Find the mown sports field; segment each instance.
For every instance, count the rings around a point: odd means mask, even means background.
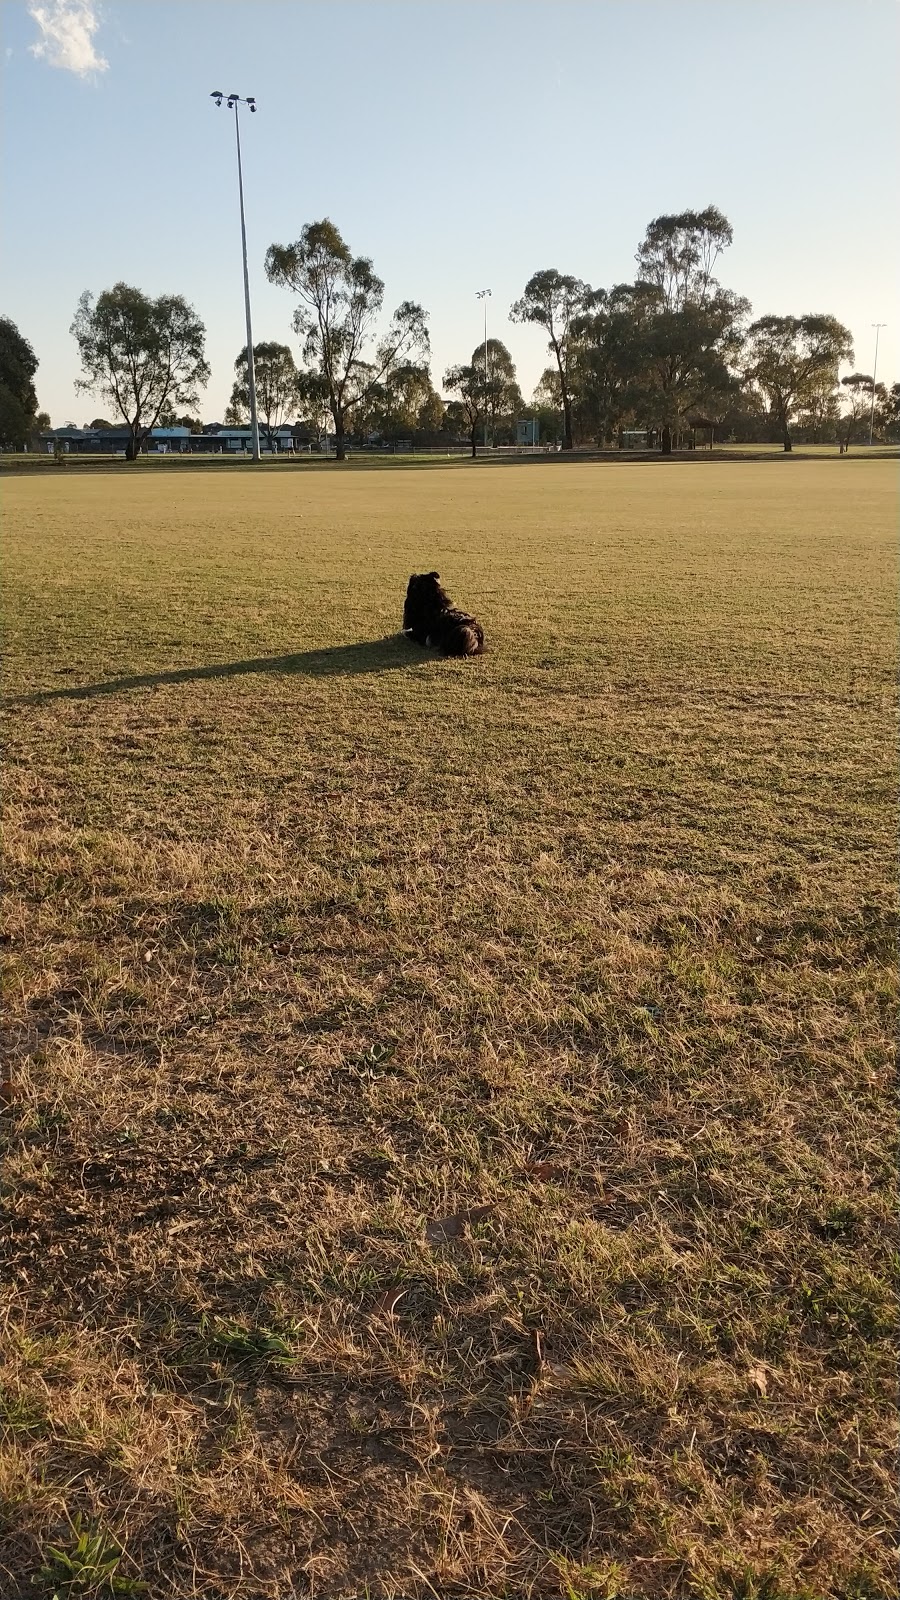
[[[562,463],[386,471],[27,477],[5,484],[6,744],[6,1251],[3,1337],[0,1568],[3,1596],[127,1593],[220,1600],[566,1596],[570,1600],[885,1600],[893,1593],[893,1119],[888,1080],[895,1012],[894,733],[896,464],[879,461],[614,466]],[[475,662],[440,661],[396,638],[408,573],[431,568],[484,625],[489,653]]]

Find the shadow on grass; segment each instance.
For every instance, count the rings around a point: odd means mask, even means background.
[[[69,686],[5,698],[5,705],[37,705],[60,699],[81,699],[123,692],[134,689],[263,673],[320,677],[339,675],[349,676],[387,671],[412,666],[434,657],[433,653],[420,650],[400,635],[395,634],[376,641],[367,641],[293,654],[260,658],[122,677],[78,686]]]

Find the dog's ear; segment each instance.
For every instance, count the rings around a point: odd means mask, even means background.
[[[430,580],[438,581],[440,575],[436,570],[431,572],[426,575]]]

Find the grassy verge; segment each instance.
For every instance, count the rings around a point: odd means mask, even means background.
[[[140,1592],[155,1597],[511,1596],[883,1600],[893,1592],[893,1115],[889,1083],[895,1013],[893,467],[852,461],[840,468],[712,465],[707,472],[498,471],[214,478],[24,479],[7,485],[6,896],[0,933],[6,974],[6,1298],[0,1384],[0,1570],[8,1596]],[[394,638],[408,572],[433,566],[484,622],[490,653],[476,663],[440,662]]]
[[[449,450],[432,450],[388,452],[352,448],[344,464],[318,453],[265,457],[257,464],[244,454],[149,453],[130,463],[120,456],[71,453],[61,465],[51,455],[35,453],[0,455],[0,474],[49,474],[105,471],[116,474],[150,471],[184,472],[244,469],[256,473],[263,471],[328,470],[333,472],[418,467],[472,466],[473,460],[467,448],[455,447]],[[676,461],[696,465],[721,462],[838,460],[838,445],[797,445],[787,457],[779,444],[728,444],[709,449],[682,450],[665,459],[658,451],[578,450],[573,455],[518,452],[504,447],[485,456],[480,446],[476,465],[582,465],[588,462],[637,465],[652,462],[665,467]],[[900,446],[878,443],[871,448],[855,446],[847,461],[898,459]]]

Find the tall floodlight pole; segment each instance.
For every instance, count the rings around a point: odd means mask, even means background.
[[[234,93],[226,95],[219,91],[214,91],[211,95],[219,109],[224,98],[229,109],[234,111],[236,137],[242,246],[245,305],[252,457],[254,462],[260,462],[259,431],[255,379],[255,367],[253,351],[247,251],[238,107],[244,103],[253,114],[257,108],[254,96],[243,98]]]
[[[484,311],[484,358],[485,380],[485,406],[484,439],[485,451],[488,447],[488,392],[489,380],[488,357],[487,328],[487,299],[491,297],[491,290],[487,288],[477,292],[476,297],[483,301]]]
[[[876,394],[875,388],[877,375],[878,346],[880,330],[888,324],[882,323],[872,324],[876,332],[875,351],[873,371],[873,384],[870,413],[869,446],[871,447],[873,443],[874,417]]]

